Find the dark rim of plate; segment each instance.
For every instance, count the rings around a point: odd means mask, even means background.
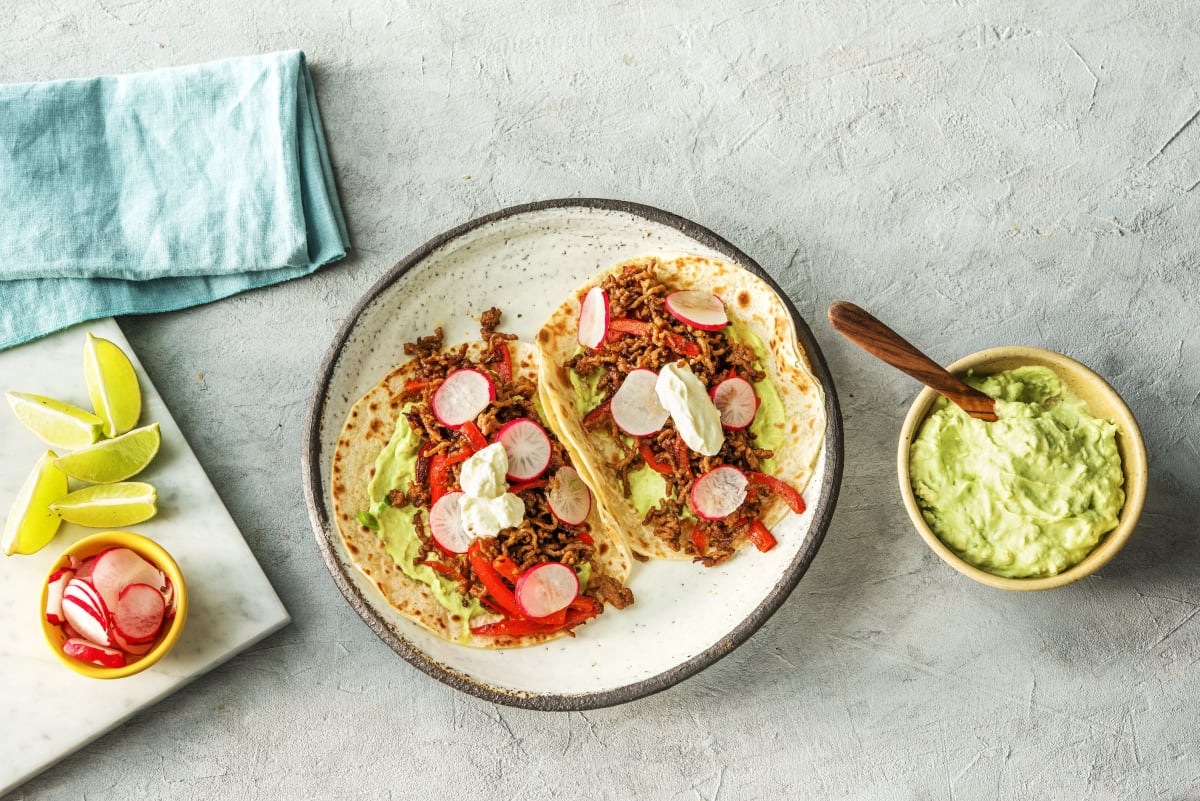
[[[701,225],[657,208],[621,200],[589,198],[568,198],[542,201],[509,207],[464,223],[431,239],[394,266],[371,287],[350,312],[323,359],[308,407],[302,443],[302,466],[306,504],[320,551],[334,582],[355,611],[381,640],[419,670],[457,689],[495,703],[544,711],[578,711],[622,704],[662,691],[710,666],[747,640],[784,603],[811,563],[828,529],[840,488],[844,454],[842,421],[833,381],[826,362],[808,325],[771,275],[739,249]],[[734,261],[765,281],[784,303],[795,324],[798,338],[824,391],[827,422],[825,437],[825,468],[808,540],[785,573],[749,616],[708,649],[653,677],[610,690],[579,694],[534,694],[487,685],[435,660],[390,627],[344,572],[348,567],[337,557],[331,538],[339,537],[329,513],[320,469],[322,461],[321,430],[326,402],[326,391],[346,343],[367,306],[432,253],[474,229],[502,219],[550,209],[575,207],[622,212],[671,227]]]

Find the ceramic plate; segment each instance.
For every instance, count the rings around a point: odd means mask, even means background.
[[[601,269],[633,256],[694,254],[737,264],[778,286],[757,264],[718,236],[691,222],[656,209],[618,201],[573,199],[544,202],[507,209],[463,225],[438,237],[402,261],[365,294],[334,341],[322,367],[308,413],[303,456],[306,496],[318,543],[337,586],[374,632],[411,664],[454,687],[495,702],[538,709],[587,709],[625,702],[663,689],[705,668],[747,639],[785,600],[814,558],[832,515],[841,476],[842,450],[841,420],[831,376],[809,329],[787,300],[801,342],[824,389],[828,426],[815,474],[805,494],[808,512],[787,518],[775,531],[780,544],[768,554],[748,550],[716,568],[706,569],[686,561],[635,563],[629,583],[637,602],[623,611],[611,610],[580,629],[576,638],[561,638],[534,648],[482,651],[441,640],[394,612],[371,582],[353,566],[333,523],[329,474],[336,440],[351,405],[405,358],[401,346],[444,325],[447,343],[478,339],[478,316],[493,305],[505,311],[501,328],[531,342],[542,323],[567,294]]]

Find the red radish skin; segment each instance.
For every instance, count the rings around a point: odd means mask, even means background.
[[[114,648],[102,646],[83,639],[71,638],[63,644],[63,652],[68,656],[106,668],[117,668],[124,667],[126,663],[126,658],[124,653]]]
[[[64,587],[63,596],[64,600],[69,598],[73,599],[88,609],[99,619],[106,622],[109,614],[109,608],[91,583],[87,580],[76,577],[68,581]]]
[[[112,548],[97,556],[92,573],[92,582],[110,612],[116,605],[120,591],[129,584],[148,584],[158,588],[161,574],[158,569],[135,552],[127,548]]]
[[[63,600],[63,613],[68,623],[88,641],[97,645],[107,646],[111,644],[111,639],[109,634],[107,617],[101,619],[92,608],[77,600],[74,596],[66,594]]]
[[[741,507],[747,496],[748,477],[738,469],[728,465],[723,465],[714,468],[696,480],[691,489],[691,503],[698,516],[708,520],[724,519]]]
[[[113,647],[118,648],[127,654],[134,657],[142,657],[154,647],[157,637],[147,642],[138,644],[130,643],[122,637],[119,631],[115,630],[112,633]]]
[[[446,378],[434,393],[431,403],[433,413],[442,424],[452,429],[456,429],[464,423],[473,419],[495,399],[495,387],[491,379],[482,372],[472,369],[461,369],[453,372]]]
[[[656,387],[658,374],[651,370],[639,368],[629,373],[611,399],[610,412],[614,422],[625,433],[635,437],[648,436],[661,430],[670,414],[662,405],[658,398]]]
[[[461,526],[461,500],[464,496],[464,492],[457,491],[444,494],[431,508],[429,514],[430,533],[439,547],[449,554],[465,553],[474,538]]]
[[[716,384],[709,396],[720,413],[722,426],[727,429],[734,430],[744,429],[752,423],[755,417],[760,401],[749,381],[737,376],[732,376]]]
[[[517,580],[514,590],[517,605],[521,612],[529,617],[538,618],[555,613],[565,608],[579,595],[579,580],[575,572],[571,567],[555,562],[548,562],[529,568]]]
[[[130,584],[122,589],[112,615],[114,629],[127,641],[134,644],[142,644],[153,640],[160,631],[164,618],[165,604],[162,594],[157,587],[146,584]]]
[[[561,522],[567,525],[579,525],[587,519],[592,507],[592,494],[575,469],[565,465],[556,472],[556,486],[547,493],[547,500],[551,513]]]
[[[610,317],[610,307],[606,291],[598,287],[593,287],[586,294],[581,304],[577,330],[577,339],[580,345],[593,350],[601,345],[606,338],[608,330]]]
[[[683,290],[669,294],[665,300],[665,307],[670,314],[690,326],[703,330],[714,331],[723,329],[729,323],[723,302],[714,294],[699,290]]]
[[[74,577],[74,571],[66,566],[56,571],[48,580],[47,597],[45,613],[47,621],[55,625],[63,624],[62,602],[63,594],[66,584]]]
[[[508,462],[508,471],[505,477],[510,481],[523,482],[535,479],[545,471],[549,464],[552,452],[550,440],[542,426],[530,418],[519,418],[503,425],[497,433],[495,439],[503,446]]]

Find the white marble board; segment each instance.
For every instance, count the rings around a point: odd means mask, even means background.
[[[0,721],[0,796],[289,622],[286,611],[115,321],[111,318],[78,325],[52,336],[0,353],[0,391],[23,391],[47,395],[90,409],[84,378],[83,356],[86,331],[119,344],[133,360],[143,389],[143,424],[158,422],[162,429],[162,448],[153,463],[138,477],[157,486],[160,512],[154,519],[128,528],[160,542],[175,558],[188,582],[190,612],[182,635],[174,649],[156,665],[136,675],[112,681],[84,678],[63,666],[44,642],[37,616],[41,580],[62,550],[94,530],[66,523],[48,546],[33,556],[0,557]],[[17,421],[5,403],[0,405],[0,515],[5,515],[29,470],[46,447]]]

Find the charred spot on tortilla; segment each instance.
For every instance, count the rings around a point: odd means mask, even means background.
[[[749,306],[751,298],[749,292],[745,290],[742,290],[737,293],[737,302],[740,307],[745,308]]]

